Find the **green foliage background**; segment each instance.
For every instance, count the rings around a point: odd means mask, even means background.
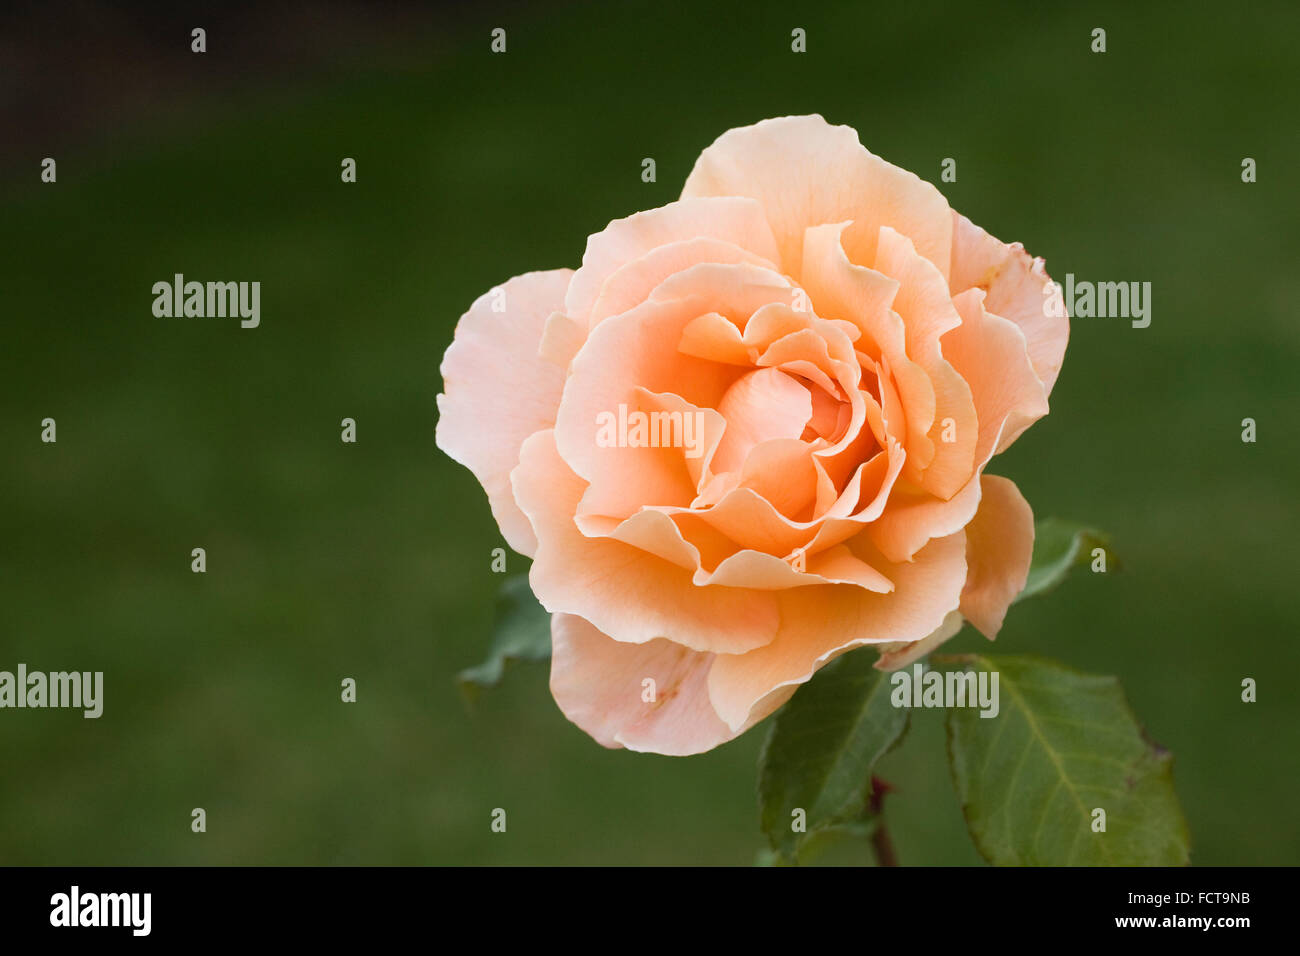
[[[1150,734],[1170,749],[1198,863],[1300,863],[1297,781],[1297,411],[1300,104],[1294,54],[1300,8],[1105,5],[951,9],[946,4],[684,5],[639,2],[425,12],[340,53],[315,71],[264,85],[213,36],[187,108],[167,115],[123,111],[104,136],[60,152],[57,185],[37,181],[46,143],[7,144],[0,155],[1,325],[0,668],[104,670],[106,711],[98,722],[62,711],[0,711],[0,863],[749,863],[762,842],[753,787],[763,728],[701,758],[679,759],[604,751],[565,721],[549,698],[544,666],[521,664],[467,709],[454,675],[486,655],[498,577],[488,567],[499,537],[477,482],[433,446],[438,366],[458,316],[481,291],[518,272],[578,264],[587,236],[615,218],[674,199],[697,153],[728,127],[806,111],[855,127],[869,149],[939,185],[954,207],[1002,239],[1023,241],[1056,278],[1151,281],[1154,320],[1142,331],[1118,319],[1077,319],[1050,414],[995,463],[1042,515],[1060,514],[1108,531],[1126,567],[1111,577],[1077,574],[1049,596],[1014,607],[995,650],[1055,657],[1084,671],[1117,675]],[[906,743],[883,761],[891,830],[904,863],[977,863],[944,761],[942,715],[918,711]],[[244,332],[233,321],[154,319],[149,286],[172,275],[262,281],[262,328]],[[510,52],[492,57],[487,32],[507,27]],[[339,183],[340,157],[358,158],[359,183]],[[342,677],[358,679],[358,704],[338,702]],[[39,421],[57,418],[58,444],[40,444]],[[358,444],[339,443],[342,417],[358,420]],[[208,833],[190,833],[190,808],[207,808]],[[189,552],[207,548],[208,574],[190,574]],[[938,183],[941,159],[957,158],[958,182]],[[492,808],[508,809],[508,834],[489,832]],[[808,54],[790,53],[792,27],[808,30]],[[1245,676],[1259,680],[1259,703],[1239,702]],[[1108,29],[1108,53],[1089,52],[1094,26]],[[1240,182],[1242,157],[1258,160],[1259,182]],[[950,649],[982,650],[984,640],[966,631]],[[1245,416],[1259,421],[1257,444],[1239,440]],[[639,180],[645,156],[658,161],[658,183]]]

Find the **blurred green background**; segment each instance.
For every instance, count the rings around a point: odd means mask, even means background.
[[[103,670],[106,708],[98,721],[70,711],[0,710],[0,862],[11,864],[572,863],[749,864],[760,844],[753,782],[763,727],[703,757],[667,758],[603,750],[563,718],[549,697],[545,666],[521,664],[468,708],[453,677],[485,654],[499,579],[488,565],[501,541],[478,483],[433,446],[439,364],[458,317],[478,294],[517,272],[579,264],[586,237],[613,219],[675,199],[697,153],[728,127],[806,111],[855,127],[869,149],[939,185],[954,207],[1002,239],[1023,241],[1056,278],[1152,282],[1152,326],[1139,331],[1120,319],[1077,319],[1050,414],[992,468],[1015,479],[1038,514],[1077,518],[1109,531],[1126,567],[1112,576],[1077,575],[1052,595],[1014,608],[996,650],[1047,654],[1086,671],[1118,674],[1150,734],[1172,750],[1197,864],[1299,863],[1297,629],[1300,317],[1296,308],[1299,7],[1103,6],[952,9],[944,3],[716,6],[630,3],[433,7],[394,5],[211,12],[207,55],[189,53],[189,29],[205,21],[168,9],[115,15],[14,14],[3,22],[12,67],[0,164],[1,325],[0,668]],[[942,716],[924,711],[881,771],[898,789],[886,809],[903,863],[976,863],[944,763]],[[198,280],[261,280],[262,327],[243,331],[235,320],[154,318],[150,286],[178,271]],[[507,28],[508,53],[489,53],[489,30]],[[39,183],[42,157],[58,159],[58,183]],[[191,548],[207,548],[207,574],[190,573]],[[57,419],[58,444],[40,443],[42,418]],[[357,444],[339,442],[341,418],[357,420]],[[357,679],[358,703],[339,702],[342,678]],[[339,180],[343,156],[358,160],[358,183]],[[494,807],[508,810],[508,833],[489,832]],[[958,182],[938,182],[943,158],[957,159]],[[1258,443],[1241,443],[1241,419],[1258,420]],[[191,808],[207,809],[207,833],[190,832]],[[1259,680],[1258,703],[1239,701],[1246,676]],[[790,52],[792,28],[807,30],[808,53]],[[1090,52],[1092,28],[1107,29],[1107,53]],[[1240,181],[1245,156],[1258,160],[1258,183]],[[641,182],[642,158],[656,158],[658,182]],[[967,630],[953,650],[983,643]]]

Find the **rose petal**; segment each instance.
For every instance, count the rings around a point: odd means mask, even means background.
[[[775,590],[824,584],[850,584],[883,594],[893,590],[893,583],[879,571],[854,554],[849,548],[840,545],[806,559],[804,570],[797,570],[791,562],[775,556],[750,550],[740,551],[723,560],[712,573],[702,570],[695,572],[695,580],[698,585],[733,586],[764,590]]]
[[[587,333],[586,326],[557,311],[547,319],[538,349],[540,359],[566,370],[585,341]]]
[[[710,466],[714,472],[736,471],[742,467],[751,449],[756,445],[776,438],[799,438],[812,416],[812,398],[808,389],[780,369],[766,368],[743,374],[725,393],[717,409],[726,422],[726,429]]]
[[[957,610],[948,614],[938,629],[922,640],[910,643],[895,643],[880,646],[880,658],[874,663],[876,668],[883,671],[893,671],[909,665],[928,654],[957,634],[965,623],[961,614]]]
[[[1046,390],[1034,371],[1028,355],[1024,333],[1013,322],[984,310],[984,290],[971,289],[955,297],[953,301],[962,317],[962,324],[943,337],[943,352],[970,386],[979,424],[979,439],[976,450],[976,460],[985,461],[992,455],[1003,452],[1029,425],[1049,412]]]
[[[979,510],[966,529],[968,576],[961,598],[961,614],[989,639],[996,638],[1011,602],[1024,589],[1032,557],[1034,530],[1032,509],[1011,480],[986,474],[981,478],[982,492]]]
[[[984,304],[986,309],[1015,323],[1024,333],[1033,367],[1049,395],[1060,371],[1069,334],[1069,323],[1060,292],[1052,283],[1045,270],[1043,260],[1031,258],[1020,243],[1005,244],[954,211],[954,223],[950,290],[955,295],[972,288],[983,288],[988,294]]]
[[[928,374],[907,352],[907,335],[902,318],[891,308],[900,288],[900,281],[851,262],[842,245],[843,223],[814,227],[805,233],[803,282],[821,315],[851,321],[864,332],[858,346],[867,349],[867,355],[879,363],[879,378],[894,390],[886,399],[897,399],[901,410],[893,416],[897,438],[905,443],[914,480],[933,461],[935,450],[930,434],[936,415],[935,387]]]
[[[876,565],[896,586],[891,594],[876,594],[855,586],[833,585],[774,591],[780,605],[781,628],[773,641],[748,653],[718,655],[709,674],[709,696],[720,717],[735,729],[749,722],[753,708],[777,689],[806,682],[815,670],[838,654],[860,644],[920,640],[938,629],[949,612],[956,609],[966,574],[965,535],[960,533],[930,542],[911,563]]]
[[[919,251],[947,277],[952,244],[952,214],[943,196],[932,185],[868,152],[860,143],[856,131],[846,126],[830,126],[819,114],[771,119],[726,132],[702,152],[683,188],[682,198],[708,196],[749,196],[760,200],[776,238],[784,270],[797,278],[801,273],[804,233],[809,226],[853,220],[854,261],[871,264],[879,228],[886,224],[913,238]]]
[[[978,477],[974,477],[950,499],[942,499],[914,485],[896,484],[889,501],[879,518],[868,527],[866,532],[875,546],[891,561],[908,561],[932,539],[945,537],[963,529],[976,513],[980,502],[981,486]]]
[[[579,615],[616,640],[640,644],[662,636],[696,650],[738,653],[764,645],[775,635],[778,622],[775,600],[768,594],[732,588],[699,588],[692,583],[691,572],[629,544],[607,538],[586,538],[573,520],[585,484],[559,456],[552,429],[536,433],[525,442],[512,481],[518,503],[531,522],[538,541],[529,581],[538,599],[549,612]]]
[[[584,619],[570,614],[555,614],[552,619],[552,654],[550,687],[555,700],[566,717],[604,746],[673,755],[684,755],[705,752],[737,735],[714,712],[707,693],[707,673],[715,655],[691,650],[662,638],[637,645],[612,640]],[[647,680],[653,681],[653,701],[647,701]]]
[[[935,391],[935,414],[928,436],[934,447],[934,458],[921,469],[913,468],[907,477],[945,500],[955,494],[974,474],[975,450],[979,435],[977,418],[970,387],[942,353],[939,337],[960,325],[961,318],[951,300],[945,280],[934,265],[917,252],[908,238],[887,227],[881,229],[876,268],[901,283],[892,307],[903,319],[909,356],[924,369]]]
[[[508,544],[517,552],[531,556],[537,543],[530,525],[512,497],[509,476],[519,459],[520,448],[527,436],[553,425],[565,378],[563,369],[540,359],[537,349],[548,319],[561,305],[573,271],[565,269],[524,274],[479,297],[461,319],[441,365],[445,393],[436,396],[439,413],[435,443],[452,458],[470,469],[485,489],[494,516]],[[505,305],[503,313],[492,310],[497,303]]]
[[[774,263],[777,254],[774,240],[761,208],[755,201],[739,197],[685,199],[611,222],[605,229],[589,237],[581,268],[573,275],[563,312],[586,321],[606,282],[620,267],[665,244],[708,237],[722,240]]]
[[[647,302],[633,310],[600,323],[571,365],[555,425],[560,453],[578,475],[592,484],[584,500],[584,511],[624,517],[647,505],[689,505],[698,493],[697,478],[680,448],[632,446],[633,433],[608,435],[612,423],[616,432],[621,421],[631,422],[633,412],[651,413],[646,393],[674,394],[687,407],[714,409],[742,370],[680,353],[676,347],[685,326],[699,314],[690,301]]]
[[[704,237],[680,241],[657,247],[622,266],[606,279],[588,317],[589,324],[593,326],[607,317],[621,313],[638,305],[664,280],[694,265],[705,263],[735,264],[746,263],[770,268],[774,266],[770,260],[723,240]]]
[[[758,350],[744,344],[740,330],[734,322],[715,312],[707,312],[692,320],[683,330],[678,348],[683,354],[720,363],[749,367],[753,365],[758,356]]]

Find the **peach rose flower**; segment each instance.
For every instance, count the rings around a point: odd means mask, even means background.
[[[982,474],[987,463],[1044,413],[1067,346],[1068,322],[1057,288],[1021,245],[1001,242],[950,209],[938,189],[866,151],[853,129],[801,115],[727,131],[700,155],[677,202],[616,221],[589,239],[580,269],[525,273],[479,298],[462,318],[443,362],[437,444],[480,479],[506,542],[532,560],[530,586],[552,616],[551,690],[566,716],[604,746],[671,754],[701,753],[733,738],[772,712],[820,667],[853,647],[876,645],[884,670],[903,666],[950,638],[966,620],[991,640],[1026,579],[1033,542],[1032,511],[1011,480]]]

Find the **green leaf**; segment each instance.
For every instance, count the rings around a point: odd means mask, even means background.
[[[950,707],[947,719],[949,760],[963,812],[977,849],[991,863],[1003,865],[1180,865],[1188,863],[1189,833],[1172,783],[1172,755],[1148,738],[1131,711],[1116,678],[1079,673],[1054,662],[1034,658],[965,655],[933,658],[934,664],[960,664],[955,669],[998,674],[998,716],[984,719],[978,707]],[[1094,832],[1095,809],[1105,811],[1105,832]]]
[[[891,706],[889,676],[873,667],[877,655],[866,648],[846,653],[820,670],[776,715],[760,757],[758,782],[761,824],[774,850],[790,861],[796,858],[802,845],[820,831],[862,819],[869,794],[872,765],[901,739],[907,728],[908,710]],[[795,809],[805,810],[806,833],[797,833],[792,830]]]
[[[460,672],[457,679],[466,695],[472,698],[479,688],[494,686],[501,680],[507,660],[539,661],[548,659],[551,652],[550,615],[538,602],[529,585],[527,574],[521,574],[505,579],[498,595],[494,634],[487,659],[483,663]]]
[[[1051,590],[1061,582],[1071,569],[1077,566],[1086,566],[1091,562],[1093,549],[1100,547],[1106,550],[1108,567],[1116,565],[1109,549],[1107,536],[1093,529],[1058,518],[1047,518],[1036,522],[1034,545],[1030,569],[1025,587],[1017,597],[1016,601]]]

